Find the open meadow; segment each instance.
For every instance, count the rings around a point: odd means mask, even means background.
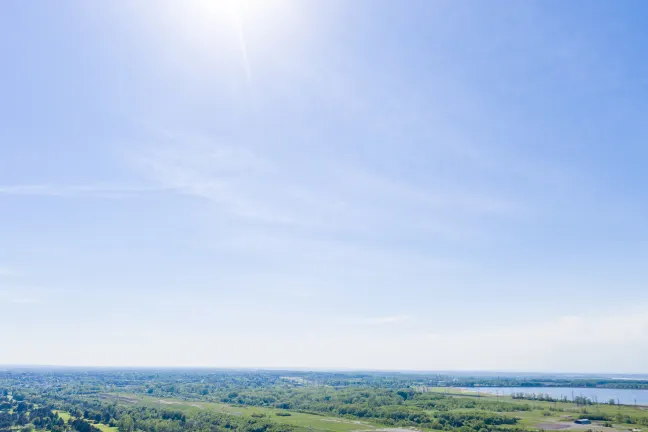
[[[379,425],[369,422],[315,414],[305,413],[297,411],[264,407],[242,406],[236,406],[220,403],[197,401],[190,401],[174,398],[160,398],[131,394],[108,395],[101,395],[106,398],[115,400],[122,404],[140,405],[152,408],[164,409],[181,411],[189,414],[193,414],[208,411],[236,416],[248,416],[256,418],[262,418],[296,427],[298,431],[309,430],[328,432],[373,431],[380,428],[384,428],[384,425]]]

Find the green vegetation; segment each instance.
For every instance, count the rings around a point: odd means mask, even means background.
[[[182,399],[160,399],[146,396],[135,399],[143,406],[159,409],[174,409],[187,415],[191,415],[206,411],[228,414],[235,416],[249,416],[253,418],[260,418],[271,419],[301,429],[306,429],[310,428],[320,431],[346,432],[361,429],[375,429],[373,424],[325,416],[318,414],[290,411],[269,407],[232,405],[220,403],[183,401]],[[124,400],[124,395],[119,395],[119,399]],[[103,397],[111,397],[107,395]]]
[[[573,419],[588,418],[592,420],[591,431],[610,432],[648,426],[648,413],[643,408],[595,403],[581,396],[573,401],[556,400],[540,395],[517,394],[507,397],[473,393],[459,388],[435,387],[426,384],[439,378],[413,374],[388,374],[245,371],[88,371],[62,370],[57,371],[28,371],[0,374],[0,432],[186,432],[379,432],[388,428],[408,428],[416,430],[473,432],[511,432],[557,428],[574,428]]]
[[[63,411],[55,411],[58,415],[61,418],[66,422],[70,419],[71,415],[67,412]]]
[[[100,423],[93,423],[93,427],[94,426],[102,432],[118,432],[119,430],[119,428],[114,426],[110,426]]]

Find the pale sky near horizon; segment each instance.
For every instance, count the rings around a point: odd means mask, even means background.
[[[0,364],[339,368],[607,372],[647,372],[648,352],[648,54],[648,4],[641,1],[315,1],[122,0],[106,1],[0,2],[0,314],[3,324]]]

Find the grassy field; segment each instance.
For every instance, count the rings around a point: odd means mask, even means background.
[[[648,409],[641,407],[604,405],[578,406],[572,403],[560,403],[514,399],[509,396],[499,396],[483,393],[477,394],[468,390],[440,388],[430,388],[429,391],[445,393],[454,397],[471,398],[481,398],[494,401],[511,402],[526,405],[531,409],[502,413],[519,419],[518,426],[530,429],[552,429],[562,425],[568,430],[585,432],[590,429],[594,432],[626,432],[633,428],[643,429],[642,426],[628,424],[617,420],[617,416],[648,417]],[[127,394],[104,394],[104,398],[113,399],[123,404],[139,404],[149,407],[173,409],[187,413],[194,413],[206,410],[238,416],[262,415],[275,422],[296,426],[300,432],[304,432],[309,430],[327,432],[374,431],[385,426],[367,422],[271,408],[234,406],[220,403],[192,401]],[[605,427],[603,421],[593,421],[591,425],[575,425],[573,420],[582,417],[594,416],[597,414],[605,414],[614,417],[613,427]],[[104,432],[117,432],[114,427],[99,427]],[[290,413],[290,416],[278,416],[277,413]],[[459,409],[455,411],[470,411],[470,409]]]
[[[118,428],[117,427],[113,427],[100,423],[96,423],[92,422],[94,426],[101,430],[101,432],[117,432],[118,430]]]
[[[70,419],[71,415],[67,412],[63,411],[56,411],[56,412],[59,416],[60,417],[66,422]]]
[[[178,399],[163,399],[146,396],[120,394],[116,395],[119,401],[131,404],[135,403],[150,407],[171,409],[189,413],[194,413],[206,410],[238,416],[247,415],[262,415],[266,418],[275,422],[296,426],[299,431],[306,431],[312,428],[314,431],[335,432],[366,431],[372,431],[382,426],[373,423],[344,419],[336,417],[329,417],[322,415],[310,414],[293,411],[259,407],[242,407],[210,402],[191,402]],[[277,413],[289,413],[291,416],[278,416]],[[101,432],[116,432],[107,430]]]

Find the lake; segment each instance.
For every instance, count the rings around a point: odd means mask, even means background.
[[[648,405],[648,390],[618,389],[596,388],[580,388],[558,387],[483,387],[479,388],[464,388],[464,390],[475,391],[492,394],[509,395],[513,393],[538,394],[544,394],[559,399],[564,396],[572,401],[572,395],[586,397],[594,401],[606,403],[611,399],[619,400],[620,404],[629,405],[637,404],[640,405]]]

